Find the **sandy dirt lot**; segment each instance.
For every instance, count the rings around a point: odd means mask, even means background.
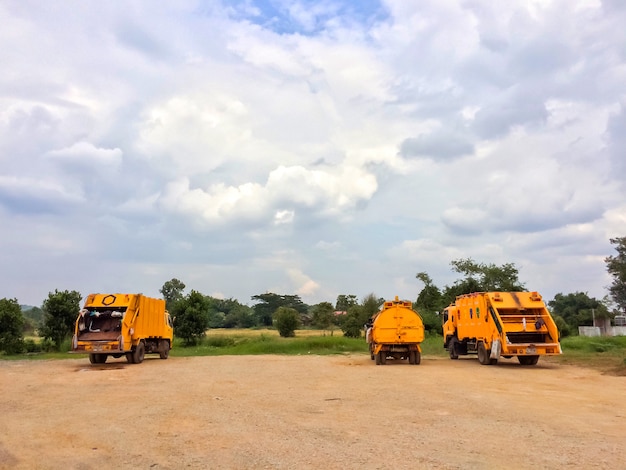
[[[122,359],[109,359],[108,364],[91,366],[87,358],[50,361],[0,361],[0,469],[81,469],[126,468],[165,469],[196,468],[244,469],[363,468],[511,469],[574,468],[626,469],[626,377],[605,376],[594,370],[543,362],[534,367],[521,367],[513,360],[494,366],[480,366],[475,359],[423,358],[421,366],[397,362],[378,367],[365,355],[342,356],[241,356],[155,359],[148,357],[142,365],[129,365]]]

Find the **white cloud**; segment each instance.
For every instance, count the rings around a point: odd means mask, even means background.
[[[98,7],[73,0],[45,10],[28,1],[0,4],[0,89],[0,210],[3,216],[1,264],[15,266],[1,283],[0,295],[36,303],[51,290],[76,283],[85,291],[122,288],[155,293],[165,280],[176,276],[201,292],[216,292],[245,301],[259,292],[301,293],[309,302],[333,301],[337,294],[418,296],[415,272],[427,270],[438,284],[454,282],[448,261],[466,256],[489,263],[518,262],[525,282],[547,295],[581,288],[600,298],[607,283],[602,259],[612,251],[607,238],[624,235],[624,81],[626,77],[626,11],[616,2],[533,1],[486,2],[386,0],[382,3],[280,1],[198,4],[192,1],[157,6],[141,0],[128,7],[113,3]],[[85,252],[98,253],[104,269],[87,280],[81,268]],[[66,259],[62,279],[50,268],[59,260],[46,254],[46,246]],[[42,273],[42,284],[30,283],[32,272]],[[46,233],[47,244],[24,234]],[[70,244],[82,254],[72,258]],[[37,256],[30,257],[30,246],[37,247]]]
[[[99,148],[88,142],[75,142],[72,146],[65,148],[56,150],[52,150],[46,153],[48,157],[63,163],[88,167],[92,165],[101,166],[117,166],[121,163],[123,152],[118,148],[109,149],[103,148]]]

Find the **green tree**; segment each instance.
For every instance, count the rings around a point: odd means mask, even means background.
[[[415,303],[415,307],[421,314],[430,313],[437,313],[444,309],[447,305],[444,300],[441,290],[435,285],[429,275],[424,272],[416,273],[416,278],[421,281],[424,285],[417,298]]]
[[[266,293],[253,296],[251,298],[260,302],[253,306],[254,311],[257,318],[257,324],[263,326],[272,326],[273,322],[273,316],[277,309],[281,307],[293,308],[295,310],[300,314],[307,314],[308,306],[303,303],[300,297],[296,295],[281,295],[273,293]]]
[[[182,299],[183,297],[183,292],[186,286],[183,282],[173,277],[170,281],[166,281],[162,287],[159,291],[163,296],[163,297],[166,302],[166,307],[168,311],[172,309],[174,303]]]
[[[172,310],[173,321],[175,334],[182,339],[187,346],[196,344],[200,339],[204,337],[209,325],[209,317],[208,313],[209,303],[206,297],[193,289],[188,295],[173,303]]]
[[[606,318],[610,317],[610,313],[605,305],[601,302],[594,298],[589,297],[587,293],[579,292],[564,295],[561,293],[556,294],[553,300],[548,302],[548,306],[553,316],[560,316],[567,324],[571,332],[577,332],[579,326],[591,326],[593,322],[593,317],[600,318]]]
[[[346,312],[353,306],[358,305],[358,300],[356,296],[351,294],[349,295],[345,295],[341,294],[337,298],[335,307],[337,311]]]
[[[53,343],[56,350],[60,350],[62,342],[73,334],[75,324],[80,307],[80,302],[82,297],[80,293],[76,291],[61,291],[55,290],[55,293],[50,292],[47,299],[43,302],[42,309],[44,313],[44,321],[41,331],[41,336]]]
[[[273,316],[274,325],[278,331],[281,337],[295,337],[295,331],[300,324],[300,317],[299,313],[296,309],[289,307],[279,307],[276,311]]]
[[[452,286],[446,286],[443,293],[444,305],[448,305],[454,301],[458,295],[467,294],[474,292],[481,292],[500,291],[504,292],[519,291],[523,291],[525,288],[518,278],[519,274],[518,270],[513,263],[506,263],[500,266],[493,264],[477,263],[470,258],[465,259],[459,259],[451,261],[452,270],[464,276],[464,278],[455,282]]]
[[[344,336],[354,338],[359,338],[369,317],[361,305],[351,305],[348,309],[346,314],[342,316],[341,322],[341,326]]]
[[[370,293],[364,297],[361,303],[362,311],[362,315],[361,319],[363,322],[361,328],[372,316],[378,312],[385,301],[385,299],[376,297],[375,293]]]
[[[313,325],[317,328],[325,331],[329,329],[332,337],[333,333],[333,328],[335,323],[334,306],[329,302],[322,302],[312,307],[312,321]]]
[[[8,299],[4,298],[0,300],[0,350],[8,354],[18,354],[24,351],[24,347],[23,329],[24,319],[20,307],[16,299]]]
[[[610,238],[610,243],[616,246],[617,255],[605,258],[605,262],[607,266],[607,270],[614,279],[609,287],[609,294],[620,312],[626,313],[626,237]]]

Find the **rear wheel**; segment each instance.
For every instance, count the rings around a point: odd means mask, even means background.
[[[127,353],[125,353],[126,358],[127,362],[131,364],[134,363],[133,353],[131,352]]]
[[[96,364],[98,363],[98,359],[96,354],[89,354],[89,360],[91,364]]]
[[[377,361],[376,363],[380,365],[385,365],[386,363],[386,352],[381,350],[378,354],[376,360]]]
[[[414,350],[414,359],[415,359],[414,363],[415,365],[419,365],[421,362],[421,355],[420,351],[416,350],[415,352]]]
[[[479,342],[477,346],[477,352],[479,363],[483,365],[489,365],[490,363],[489,353],[485,347],[483,342]]]
[[[415,364],[415,351],[410,350],[408,354],[408,360],[409,364]]]
[[[143,362],[145,354],[145,348],[144,344],[141,340],[136,347],[134,352],[133,355],[133,363],[134,363],[138,364]]]
[[[518,356],[518,360],[521,365],[530,365],[528,366],[536,365],[539,359],[539,355],[534,355],[532,356]]]

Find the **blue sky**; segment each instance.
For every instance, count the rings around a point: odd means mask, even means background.
[[[305,302],[334,301],[339,293],[415,299],[422,287],[414,275],[425,270],[440,287],[455,281],[450,260],[470,257],[481,263],[515,263],[526,286],[550,299],[557,293],[582,291],[602,299],[610,282],[603,258],[615,253],[608,239],[626,235],[626,31],[626,7],[616,1],[532,0],[502,2],[389,0],[356,2],[279,0],[150,2],[141,0],[121,3],[7,1],[0,3],[0,195],[0,297],[16,298],[22,304],[39,305],[54,289],[74,289],[86,295],[92,292],[140,292],[157,297],[164,282],[174,277],[205,294],[251,302],[250,297],[265,292],[300,295]]]

